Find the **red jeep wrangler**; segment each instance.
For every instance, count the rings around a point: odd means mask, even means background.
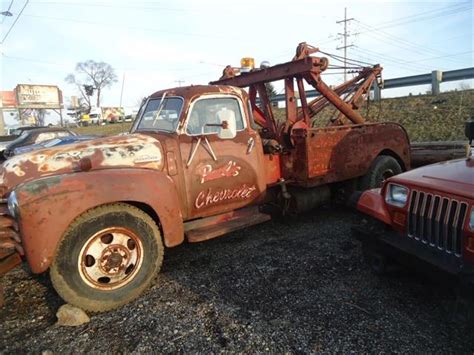
[[[426,262],[437,268],[459,277],[463,283],[474,285],[474,157],[468,152],[468,158],[448,161],[427,166],[397,175],[386,180],[382,188],[369,190],[358,194],[356,198],[357,209],[371,217],[352,229],[356,238],[362,241],[364,253],[368,260],[373,271],[377,273],[385,273],[391,260],[404,261],[416,259]],[[474,135],[474,120],[466,122],[466,133],[471,145]]]

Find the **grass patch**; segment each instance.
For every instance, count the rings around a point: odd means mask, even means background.
[[[84,127],[72,128],[73,131],[79,134],[84,135],[89,135],[89,134],[105,136],[114,135],[125,132],[129,131],[131,126],[131,122],[127,122],[123,123],[118,123],[106,125],[99,126],[95,125]]]
[[[362,116],[366,118],[367,122],[395,122],[401,124],[407,131],[411,141],[444,141],[465,140],[464,129],[464,123],[470,116],[474,114],[474,90],[466,90],[464,91],[447,92],[436,96],[431,95],[413,96],[383,99],[379,102],[371,102],[367,111],[366,105],[360,108]],[[338,112],[333,106],[327,108],[316,117],[315,122],[315,126],[325,126],[331,117],[337,116]]]

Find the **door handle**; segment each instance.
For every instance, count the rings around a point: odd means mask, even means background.
[[[255,145],[255,139],[252,137],[250,137],[247,144],[247,152],[245,153],[250,154],[253,149]]]

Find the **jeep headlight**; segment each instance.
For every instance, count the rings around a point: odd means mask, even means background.
[[[11,191],[9,195],[7,200],[8,208],[9,211],[11,216],[15,218],[17,217],[19,208],[17,199],[15,191]]]
[[[400,185],[393,184],[389,184],[388,188],[386,192],[385,200],[388,204],[393,205],[399,207],[404,207],[407,201],[408,197],[408,188],[405,187]]]

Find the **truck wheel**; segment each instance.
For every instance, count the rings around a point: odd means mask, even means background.
[[[398,174],[402,172],[402,168],[395,158],[385,155],[380,155],[375,159],[370,168],[367,174],[361,178],[360,183],[360,189],[364,190],[381,187],[384,181],[390,177]]]
[[[122,203],[116,203],[95,208],[86,212],[79,217],[70,225],[57,249],[56,256],[50,269],[50,276],[54,287],[59,295],[67,302],[82,309],[95,312],[106,311],[124,305],[137,297],[148,287],[161,266],[163,259],[164,250],[159,229],[151,217],[136,207]]]

